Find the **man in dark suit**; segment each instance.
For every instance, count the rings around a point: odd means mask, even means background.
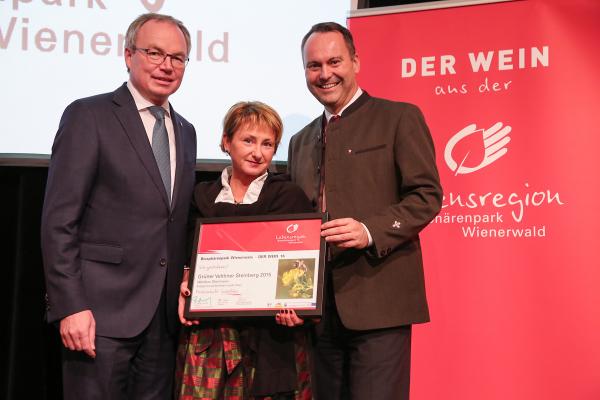
[[[191,46],[189,32],[181,22],[169,16],[146,13],[133,21],[126,34],[125,60],[129,73],[129,81],[113,92],[78,100],[67,107],[62,117],[52,150],[42,221],[42,244],[48,301],[47,310],[48,320],[59,325],[63,345],[63,379],[65,399],[166,399],[171,397],[178,325],[177,302],[185,260],[186,224],[193,185],[196,154],[196,136],[194,127],[172,109],[167,98],[180,87]]]
[[[442,196],[432,140],[421,113],[416,106],[371,97],[359,88],[356,79],[360,64],[350,31],[334,22],[314,25],[302,41],[302,52],[308,89],[325,108],[324,113],[291,138],[289,150],[288,167],[293,180],[302,187],[317,209],[329,211],[331,220],[322,226],[322,234],[331,247],[329,252],[327,296],[323,318],[316,326],[313,379],[316,400],[345,399],[408,399],[409,392],[411,324],[428,322],[429,316],[425,292],[419,233],[440,210]]]

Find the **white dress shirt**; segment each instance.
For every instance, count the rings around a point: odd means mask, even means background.
[[[222,202],[234,204],[251,204],[257,201],[268,175],[268,171],[253,180],[248,187],[248,188],[241,203],[235,201],[233,192],[229,183],[232,172],[232,167],[229,166],[222,171],[221,178],[222,188],[219,194],[215,199],[215,203]]]

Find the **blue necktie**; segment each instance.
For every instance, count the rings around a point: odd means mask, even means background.
[[[171,170],[170,157],[169,140],[165,123],[165,112],[164,108],[157,106],[152,106],[147,109],[156,119],[156,121],[153,129],[152,144],[152,148],[169,201],[169,205],[171,201]]]

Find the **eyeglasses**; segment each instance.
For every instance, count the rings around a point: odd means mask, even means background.
[[[150,62],[156,65],[160,65],[165,61],[167,57],[170,57],[172,66],[175,68],[184,68],[187,64],[190,58],[184,58],[183,56],[164,53],[158,50],[145,48],[139,48],[134,46],[132,49],[133,51],[140,50],[145,53],[147,57]]]

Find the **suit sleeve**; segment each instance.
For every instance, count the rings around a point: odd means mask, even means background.
[[[207,187],[201,183],[197,183],[194,188],[191,201],[187,224],[186,247],[186,265],[191,268],[194,251],[195,251],[194,247],[197,219],[205,217],[202,212],[201,209],[202,195],[206,193]]]
[[[417,107],[408,104],[398,121],[393,143],[395,164],[400,201],[362,221],[367,227],[373,238],[374,244],[374,249],[368,253],[380,257],[384,257],[395,249],[418,237],[419,232],[431,221],[440,210],[442,198],[442,190],[436,165],[434,144],[428,128],[421,112]]]
[[[295,136],[292,136],[289,142],[288,147],[287,169],[287,173],[290,177],[294,176],[292,174],[293,162],[292,164],[293,156],[293,152]]]
[[[88,198],[92,190],[97,170],[98,154],[98,143],[95,116],[83,102],[78,101],[68,106],[61,119],[52,149],[52,153],[47,182],[41,225],[41,240],[48,299],[48,322],[59,320],[66,316],[89,308],[83,287],[79,254],[79,232]]]

